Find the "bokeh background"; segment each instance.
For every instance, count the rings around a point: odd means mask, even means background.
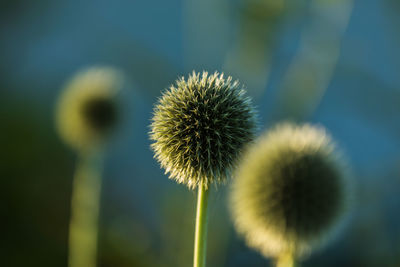
[[[98,64],[115,66],[124,71],[129,81],[125,104],[126,116],[125,125],[108,150],[104,175],[101,206],[98,262],[102,267],[145,266],[191,266],[196,194],[168,179],[152,156],[148,134],[153,104],[162,91],[177,78],[194,70],[222,71],[239,79],[246,87],[258,108],[263,131],[281,120],[305,121],[322,124],[329,130],[350,158],[355,180],[354,210],[347,228],[332,244],[303,261],[303,266],[354,266],[371,267],[400,266],[400,15],[400,3],[396,0],[187,0],[150,1],[146,0],[85,0],[53,1],[1,0],[0,5],[0,145],[1,209],[0,266],[67,266],[67,243],[71,191],[76,155],[61,142],[54,128],[54,107],[61,89],[70,76],[83,68]],[[208,259],[209,267],[270,266],[270,262],[247,247],[232,227],[227,206],[227,187],[220,187],[211,194]]]

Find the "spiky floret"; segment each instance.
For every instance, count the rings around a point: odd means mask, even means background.
[[[307,124],[299,126],[287,123],[280,125],[260,138],[243,156],[243,160],[236,173],[231,195],[231,209],[236,228],[242,234],[249,245],[260,251],[266,256],[277,256],[283,253],[291,253],[299,257],[309,253],[312,249],[322,245],[339,229],[346,210],[348,182],[347,169],[336,147],[323,128]]]
[[[80,72],[73,77],[69,83],[65,86],[58,102],[56,113],[56,120],[58,131],[66,143],[76,149],[85,149],[102,143],[115,127],[118,119],[118,115],[117,94],[122,86],[122,76],[120,72],[110,67],[93,67]]]
[[[223,74],[215,73],[209,76],[206,71],[201,74],[193,72],[186,80],[182,77],[162,95],[154,109],[154,115],[151,126],[151,139],[155,141],[151,146],[155,153],[155,157],[170,175],[170,178],[174,179],[179,183],[183,183],[192,189],[202,183],[206,188],[212,183],[225,181],[233,167],[244,145],[254,139],[256,124],[255,113],[251,101],[245,94],[238,81],[232,81],[231,77],[224,78]]]

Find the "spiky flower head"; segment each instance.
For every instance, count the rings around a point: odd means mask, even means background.
[[[154,115],[151,127],[151,139],[155,141],[151,146],[155,153],[155,157],[170,175],[170,178],[174,179],[179,183],[185,183],[190,189],[202,184],[207,188],[211,183],[225,181],[233,167],[244,145],[254,138],[256,126],[255,113],[250,100],[245,94],[238,81],[232,81],[231,77],[226,77],[216,72],[210,76],[206,71],[201,74],[193,72],[186,80],[182,77],[163,94],[154,109]]]
[[[260,138],[243,156],[243,160],[236,173],[231,195],[231,209],[236,228],[243,235],[249,246],[253,247],[266,256],[278,256],[284,253],[290,253],[300,257],[308,254],[311,250],[324,244],[339,228],[345,213],[347,200],[348,178],[346,165],[336,147],[323,128],[309,125],[297,125],[286,123],[280,125]]]
[[[102,144],[115,127],[118,119],[118,114],[117,95],[122,86],[122,76],[120,72],[110,67],[93,67],[76,74],[64,88],[58,103],[56,113],[56,121],[58,130],[61,136],[67,144],[78,150],[90,148]]]

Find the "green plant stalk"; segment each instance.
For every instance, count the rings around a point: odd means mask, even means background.
[[[290,253],[284,253],[278,257],[276,264],[276,267],[300,267],[300,266],[297,262],[296,264],[295,258],[293,254],[294,253],[288,252]]]
[[[194,258],[193,267],[205,267],[206,265],[207,236],[208,218],[208,199],[210,190],[205,188],[203,182],[198,188],[197,212],[196,219],[195,235],[194,254]]]
[[[68,263],[69,267],[96,267],[97,251],[98,219],[99,214],[101,183],[101,175],[103,167],[103,154],[97,151],[84,151],[80,153],[78,163],[73,182],[71,205],[71,215],[69,233],[69,254]]]

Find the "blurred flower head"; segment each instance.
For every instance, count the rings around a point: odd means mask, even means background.
[[[89,148],[103,143],[115,128],[118,120],[118,105],[116,96],[122,86],[123,79],[121,73],[113,68],[109,67],[94,67],[89,69],[82,71],[75,75],[62,91],[57,107],[56,116],[57,128],[64,141],[72,147],[79,150]]]
[[[151,139],[155,141],[152,145],[156,158],[172,179],[185,184],[190,188],[194,188],[201,184],[206,187],[215,182],[223,182],[228,176],[245,144],[254,139],[256,125],[255,113],[251,102],[237,81],[232,81],[231,77],[226,78],[217,72],[211,75],[206,72],[201,74],[193,72],[187,79],[181,78],[165,92],[155,107],[153,121],[151,127]]]
[[[312,249],[321,246],[329,240],[339,227],[345,214],[348,194],[347,168],[334,144],[323,128],[309,125],[296,125],[287,123],[279,125],[273,130],[268,132],[257,141],[245,154],[242,162],[237,171],[231,194],[231,209],[236,227],[239,233],[243,235],[249,246],[253,247],[266,256],[275,257],[284,253],[292,253],[298,257],[308,254]]]

